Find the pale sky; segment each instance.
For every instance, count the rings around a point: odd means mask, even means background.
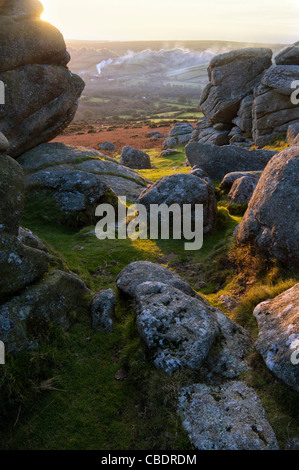
[[[129,41],[134,40],[224,40],[233,41],[291,43],[299,40],[299,0],[141,0],[41,0],[45,9],[43,18],[59,28],[66,39],[117,40]]]

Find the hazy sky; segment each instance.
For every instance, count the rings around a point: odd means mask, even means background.
[[[299,40],[299,0],[142,0],[41,0],[45,8],[43,18],[58,27],[67,39],[131,40],[190,40],[211,39],[256,42],[274,42],[291,43]]]

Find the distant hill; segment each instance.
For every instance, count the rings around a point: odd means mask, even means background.
[[[154,116],[177,116],[180,112],[178,100],[189,100],[190,105],[181,110],[188,114],[192,108],[195,117],[201,93],[208,81],[208,74],[207,70],[209,62],[215,55],[237,49],[251,47],[269,47],[276,53],[283,48],[284,44],[271,44],[231,42],[223,41],[161,41],[117,42],[67,40],[67,47],[71,56],[70,69],[82,77],[86,84],[77,115],[78,117],[91,116],[103,117],[112,116]]]

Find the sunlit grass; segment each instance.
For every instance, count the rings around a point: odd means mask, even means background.
[[[120,297],[116,287],[116,277],[125,266],[133,261],[146,260],[161,264],[175,271],[214,306],[220,308],[241,325],[249,330],[254,340],[257,334],[257,325],[252,311],[259,302],[275,296],[298,282],[298,274],[284,270],[274,262],[265,261],[250,248],[238,248],[234,245],[233,231],[243,217],[231,214],[228,199],[218,190],[219,182],[214,182],[217,188],[218,206],[216,226],[212,233],[205,237],[202,249],[194,252],[185,252],[183,240],[98,240],[94,233],[94,225],[78,231],[57,223],[57,209],[49,204],[45,210],[44,200],[37,197],[27,199],[23,225],[34,231],[47,245],[53,257],[52,268],[67,268],[77,274],[94,293],[105,288],[113,288],[118,297],[114,332],[109,334],[92,331],[90,319],[86,312],[80,313],[77,324],[68,332],[54,329],[51,343],[42,345],[39,351],[23,354],[16,358],[8,357],[8,363],[2,371],[5,375],[0,378],[0,410],[4,418],[0,424],[0,447],[7,449],[78,449],[123,450],[130,449],[187,450],[192,448],[176,414],[176,398],[181,387],[199,380],[195,373],[186,372],[169,377],[154,369],[151,360],[137,331],[133,306],[131,302]],[[273,376],[255,352],[250,357],[252,370],[242,378],[258,392],[282,447],[288,437],[298,436],[298,398]],[[177,154],[162,158],[159,150],[148,151],[155,169],[139,171],[142,175],[152,181],[157,181],[161,177],[179,172],[186,173],[191,169],[182,167],[185,160],[184,147],[179,146]],[[54,378],[59,391],[40,392],[40,383]],[[238,306],[231,312],[221,302],[221,295],[233,296]],[[123,381],[117,381],[114,376],[119,369],[125,370],[128,377]]]

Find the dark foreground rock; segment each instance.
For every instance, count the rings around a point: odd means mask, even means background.
[[[76,320],[76,313],[83,305],[83,297],[88,291],[84,283],[73,275],[60,271],[53,271],[40,281],[31,286],[26,287],[23,291],[16,295],[6,302],[0,305],[0,338],[6,344],[7,351],[16,353],[24,350],[35,349],[42,340],[47,340],[54,325],[67,329]]]
[[[0,273],[0,340],[4,342],[7,351],[14,353],[25,350],[36,348],[40,342],[49,338],[53,327],[60,326],[67,328],[74,320],[77,312],[85,303],[84,297],[88,291],[83,282],[73,275],[60,271],[49,272],[51,257],[42,241],[31,232],[20,227],[23,210],[24,196],[24,177],[22,169],[16,161],[9,157],[0,155]]]
[[[41,278],[48,269],[48,264],[50,259],[47,254],[42,251],[26,246],[15,237],[9,234],[3,233],[0,236],[0,270],[1,274],[0,285],[0,299],[16,292],[35,281]]]
[[[63,171],[50,169],[37,172],[31,175],[26,178],[26,189],[28,193],[37,194],[42,191],[46,193],[48,199],[53,199],[57,206],[57,220],[70,226],[79,227],[87,225],[95,224],[97,220],[95,214],[96,208],[99,204],[110,203],[117,207],[117,195],[104,183],[95,175],[84,171],[68,170]]]
[[[8,139],[10,143],[8,154],[15,157],[43,142],[49,141],[57,135],[72,121],[78,106],[78,100],[84,87],[83,80],[69,71],[66,66],[70,59],[63,37],[56,28],[40,19],[42,8],[40,2],[34,0],[25,2],[14,0],[5,0],[0,7],[0,53],[1,57],[0,72],[0,79],[5,85],[5,106],[0,106],[0,129]]]
[[[266,413],[259,398],[253,389],[241,381],[225,383],[220,386],[208,386],[204,384],[197,384],[184,388],[181,392],[179,399],[178,412],[181,417],[183,425],[189,436],[191,443],[199,450],[280,450],[275,434],[268,421]]]
[[[247,210],[237,232],[237,239],[240,244],[252,243],[263,253],[270,257],[276,257],[282,264],[292,267],[299,267],[299,238],[295,235],[299,233],[299,208],[298,204],[299,194],[299,182],[298,178],[299,170],[299,147],[292,147],[281,152],[273,157],[267,166],[260,179],[252,197]]]
[[[261,354],[267,366],[276,376],[297,392],[299,392],[299,293],[299,283],[292,288],[288,290],[271,300],[263,302],[256,307],[254,311],[254,315],[257,319],[259,330],[259,335],[255,347]]]
[[[265,150],[250,150],[234,146],[224,146],[220,147],[213,145],[204,144],[197,142],[192,142],[185,147],[187,160],[191,167],[195,165],[202,169],[214,180],[222,180],[227,173],[239,171],[263,171],[270,159],[276,152]]]
[[[91,308],[92,323],[92,327],[96,330],[103,330],[110,333],[113,329],[113,320],[115,312],[116,302],[116,297],[115,292],[111,289],[101,291],[93,298]]]
[[[5,155],[0,155],[0,232],[6,232],[17,237],[20,221],[23,213],[24,195],[24,177],[22,169],[13,159]]]

